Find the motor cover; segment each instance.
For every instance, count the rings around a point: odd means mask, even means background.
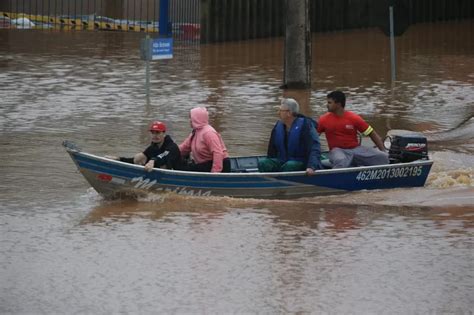
[[[428,145],[426,137],[422,133],[402,131],[404,132],[394,132],[387,137],[390,139],[389,155],[389,159],[391,164],[400,163],[404,163],[413,161],[421,159],[424,160],[428,159]]]

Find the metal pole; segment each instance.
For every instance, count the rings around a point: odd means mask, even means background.
[[[146,42],[145,48],[146,50],[146,96],[147,104],[149,103],[150,97],[150,60],[151,58],[149,50],[150,44],[151,39],[149,33],[148,35],[147,33],[145,42]]]
[[[169,19],[168,13],[169,9],[169,1],[167,0],[160,0],[159,21],[159,35],[163,37],[168,35],[169,33],[168,27]]]
[[[391,77],[392,83],[395,82],[396,78],[396,61],[395,50],[394,29],[393,9],[393,5],[389,7],[390,28],[390,41],[391,61]]]

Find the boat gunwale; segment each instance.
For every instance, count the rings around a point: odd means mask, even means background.
[[[332,169],[323,169],[315,170],[315,175],[307,175],[305,171],[279,172],[237,172],[221,173],[199,172],[154,168],[150,173],[156,172],[165,174],[178,176],[180,175],[206,177],[275,177],[298,176],[316,176],[319,174],[330,174],[347,173],[357,171],[361,171],[379,169],[387,169],[410,166],[425,166],[433,164],[433,160],[429,159],[430,160],[417,160],[410,162],[402,163],[355,167]],[[118,166],[124,166],[128,168],[132,168],[145,171],[143,166],[115,160],[82,151],[83,150],[72,149],[66,146],[66,151],[71,154],[76,154],[81,155],[87,158],[110,164],[114,164]],[[255,155],[251,156],[240,156],[232,157],[230,158],[260,157],[263,155]]]

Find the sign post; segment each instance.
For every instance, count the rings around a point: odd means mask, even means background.
[[[150,61],[152,60],[173,59],[173,38],[157,38],[153,39],[147,34],[145,38],[141,42],[141,59],[145,60],[146,74],[145,90],[146,90],[147,103],[149,103],[150,89]]]
[[[150,61],[154,60],[169,59],[173,59],[173,40],[171,32],[172,27],[169,21],[169,0],[160,0],[159,15],[159,38],[152,39],[148,33],[145,38],[141,40],[140,51],[142,60],[145,60],[146,76],[145,88],[146,92],[147,104],[149,104],[150,92]]]
[[[147,50],[147,57],[145,62],[146,64],[146,85],[145,83],[146,92],[147,104],[149,104],[150,88],[150,56],[148,48]],[[151,41],[149,34],[147,34],[146,37],[145,42],[146,40],[146,46],[148,47],[150,43],[150,39]]]

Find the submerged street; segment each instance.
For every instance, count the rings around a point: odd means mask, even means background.
[[[89,313],[469,313],[474,307],[472,296],[474,285],[473,240],[474,232],[474,23],[467,21],[412,25],[404,35],[396,39],[398,73],[396,83],[390,83],[389,40],[378,28],[313,34],[312,88],[307,91],[284,91],[278,88],[282,84],[283,38],[203,45],[176,44],[174,59],[152,62],[150,99],[145,97],[145,65],[139,55],[141,33],[0,30],[0,256],[0,313],[14,314]],[[148,146],[147,124],[155,119],[165,121],[173,139],[179,143],[189,134],[188,111],[198,105],[209,108],[211,124],[221,133],[231,156],[265,154],[272,126],[277,118],[274,108],[282,97],[295,97],[306,115],[316,118],[326,112],[326,93],[339,88],[348,94],[347,108],[363,116],[383,136],[389,129],[406,129],[421,132],[428,138],[429,153],[435,163],[424,188],[365,191],[334,196],[286,200],[272,200],[150,195],[136,200],[105,201],[88,185],[60,143],[67,138],[91,154],[131,156]]]

